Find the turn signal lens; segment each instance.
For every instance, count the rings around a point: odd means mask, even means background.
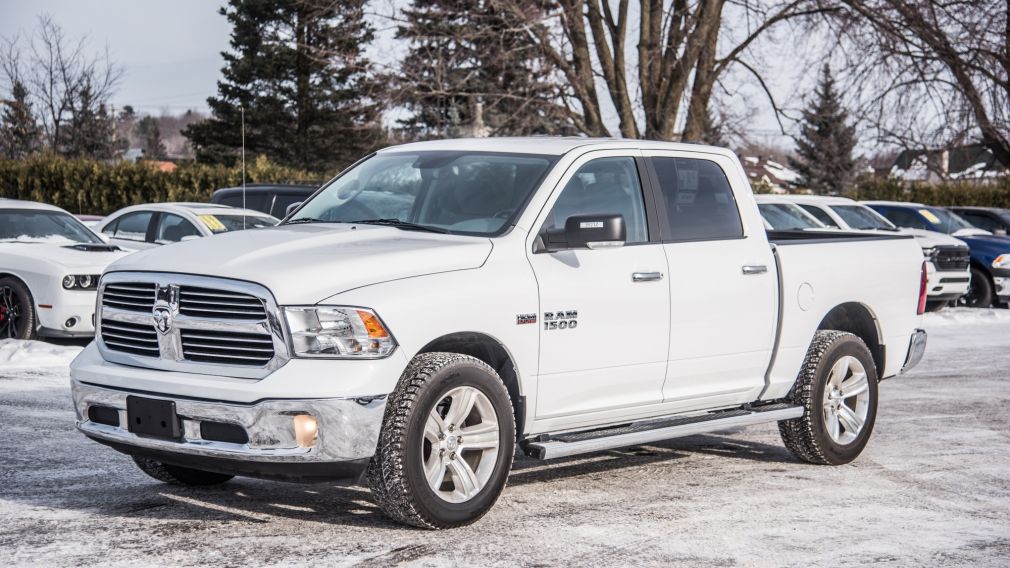
[[[293,418],[294,427],[296,440],[299,447],[306,448],[314,447],[318,439],[318,429],[315,417],[308,415],[298,415]]]
[[[390,336],[374,313],[362,310],[356,310],[361,319],[368,333],[368,338],[386,338]]]

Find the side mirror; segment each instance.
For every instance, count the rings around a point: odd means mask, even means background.
[[[564,229],[550,230],[546,233],[545,248],[549,253],[562,250],[586,248],[594,250],[598,249],[620,247],[624,245],[626,240],[626,228],[624,219],[622,215],[581,215],[567,218]]]
[[[301,206],[303,202],[296,202],[291,204],[286,208],[285,213],[285,217],[287,217],[291,215],[297,208]]]

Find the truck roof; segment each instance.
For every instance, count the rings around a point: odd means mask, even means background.
[[[22,209],[56,211],[67,213],[62,209],[52,205],[32,201],[11,199],[2,198],[0,201],[0,209]]]
[[[790,202],[817,205],[849,205],[858,204],[860,203],[847,197],[833,196],[809,195],[798,195],[797,194],[782,196]]]
[[[382,149],[379,153],[429,150],[493,152],[550,155],[563,155],[574,150],[589,147],[596,149],[615,149],[672,150],[713,153],[735,158],[735,154],[729,149],[698,144],[614,138],[605,138],[532,136],[534,137],[502,137],[437,140],[409,143]]]

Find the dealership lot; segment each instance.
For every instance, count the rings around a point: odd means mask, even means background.
[[[691,437],[662,444],[544,464],[519,458],[503,498],[485,519],[470,527],[438,533],[408,529],[384,519],[363,488],[294,485],[239,478],[219,488],[198,490],[171,487],[151,481],[120,454],[88,441],[74,431],[65,364],[77,348],[35,346],[30,353],[0,344],[0,550],[0,557],[19,565],[145,564],[390,565],[748,565],[954,565],[1005,566],[1010,550],[1010,401],[1006,373],[1010,366],[1010,312],[1003,310],[952,310],[926,316],[931,339],[925,360],[909,375],[882,383],[877,427],[865,453],[852,465],[834,468],[800,464],[782,447],[775,426],[760,426],[732,433]]]

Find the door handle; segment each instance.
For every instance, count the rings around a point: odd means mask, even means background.
[[[634,272],[632,275],[633,282],[638,282],[655,281],[663,279],[663,274],[660,272]]]
[[[753,275],[766,273],[768,270],[766,265],[743,265],[742,268],[742,273],[745,275]]]

